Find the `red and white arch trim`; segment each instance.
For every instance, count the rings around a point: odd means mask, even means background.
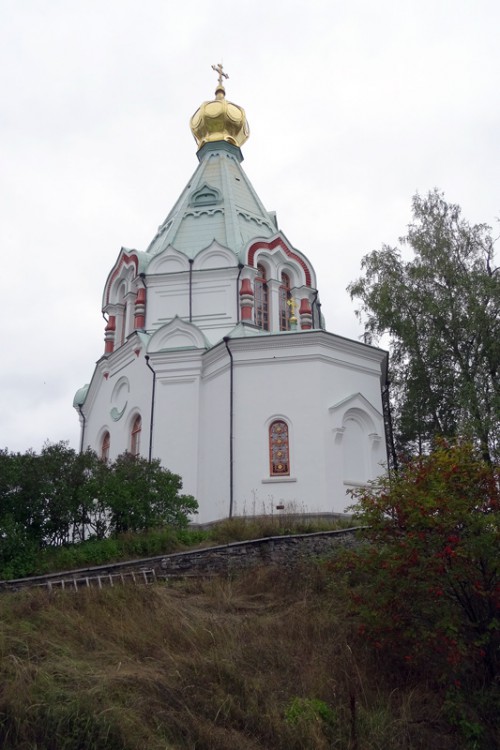
[[[114,282],[119,276],[123,269],[133,266],[135,270],[135,275],[137,275],[139,262],[136,254],[123,252],[121,253],[114,268],[110,274],[106,283],[104,298],[105,307],[109,303],[111,290]]]
[[[311,268],[304,258],[288,247],[282,237],[278,236],[269,242],[260,240],[252,244],[247,251],[247,259],[248,265],[254,267],[256,255],[259,251],[264,250],[271,253],[279,248],[284,252],[287,257],[295,261],[304,271],[306,286],[312,287],[312,280],[313,274]]]

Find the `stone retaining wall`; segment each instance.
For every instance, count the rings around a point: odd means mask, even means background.
[[[117,575],[135,572],[141,574],[146,570],[154,574],[156,579],[192,575],[196,576],[231,573],[257,565],[271,564],[283,568],[289,568],[306,558],[324,556],[341,547],[352,546],[358,543],[358,527],[343,530],[269,537],[159,556],[80,569],[0,582],[0,590],[16,591],[22,588],[45,587],[51,589],[56,586],[72,585],[76,589],[79,582],[90,577],[102,579],[104,583]]]
[[[165,556],[161,562],[161,569],[164,575],[195,574],[206,575],[228,573],[261,564],[271,564],[287,569],[306,557],[317,557],[331,553],[336,548],[357,544],[357,529],[344,530],[270,537],[247,541],[227,544],[201,550],[189,551]]]

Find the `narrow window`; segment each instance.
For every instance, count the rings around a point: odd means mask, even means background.
[[[133,423],[131,433],[131,447],[130,451],[133,456],[138,456],[140,453],[140,441],[142,426],[142,420],[140,415],[137,415]]]
[[[276,420],[271,423],[269,430],[270,476],[286,476],[290,474],[289,451],[288,426],[283,420]]]
[[[264,267],[260,263],[257,266],[257,276],[255,280],[254,291],[255,317],[255,324],[260,328],[264,330],[269,330],[269,313],[268,290],[266,271]]]
[[[102,437],[101,448],[101,460],[107,463],[109,459],[110,443],[110,434],[107,430]]]
[[[285,331],[290,329],[290,307],[288,303],[291,295],[291,287],[290,278],[286,273],[282,273],[281,278],[281,283],[279,291],[279,313],[280,331]]]
[[[127,304],[125,299],[126,289],[124,284],[122,284],[119,291],[118,297],[119,311],[117,317],[117,338],[118,346],[122,346],[125,340],[127,323]]]

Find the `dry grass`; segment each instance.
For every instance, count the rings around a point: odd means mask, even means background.
[[[353,633],[342,604],[342,587],[333,586],[319,567],[310,565],[288,575],[271,566],[231,580],[183,583],[171,588],[158,586],[64,593],[26,592],[1,597],[0,651],[1,655],[0,744],[3,750],[100,750],[302,750],[377,750],[417,750],[432,747],[442,750],[460,747],[440,717],[440,700],[421,686],[386,685],[362,642]]]
[[[90,539],[82,543],[42,548],[30,561],[6,562],[0,570],[0,580],[74,569],[120,561],[157,556],[194,548],[204,548],[216,545],[286,534],[317,532],[350,527],[353,523],[350,518],[338,517],[315,517],[286,511],[282,515],[244,516],[224,520],[205,528],[194,525],[187,528],[176,529],[165,527],[134,533],[125,533],[103,539]]]
[[[353,526],[353,521],[349,516],[330,517],[320,516],[316,517],[305,514],[295,513],[293,509],[284,510],[282,514],[254,516],[238,516],[218,522],[210,528],[210,538],[220,544],[286,534],[293,534],[310,533],[347,528]]]

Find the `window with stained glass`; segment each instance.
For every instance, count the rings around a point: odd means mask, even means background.
[[[140,454],[140,442],[142,427],[142,420],[140,415],[137,415],[133,423],[131,433],[131,438],[130,451],[132,455],[137,456]]]
[[[255,280],[254,286],[255,324],[260,328],[264,330],[269,330],[269,298],[267,280],[266,270],[263,265],[259,264],[257,266],[257,276]]]
[[[290,307],[288,303],[291,295],[291,285],[290,278],[286,273],[282,273],[281,278],[281,283],[279,291],[279,316],[280,330],[285,331],[290,329]]]
[[[288,425],[284,420],[274,420],[269,427],[269,443],[270,465],[270,476],[286,476],[290,474]]]

